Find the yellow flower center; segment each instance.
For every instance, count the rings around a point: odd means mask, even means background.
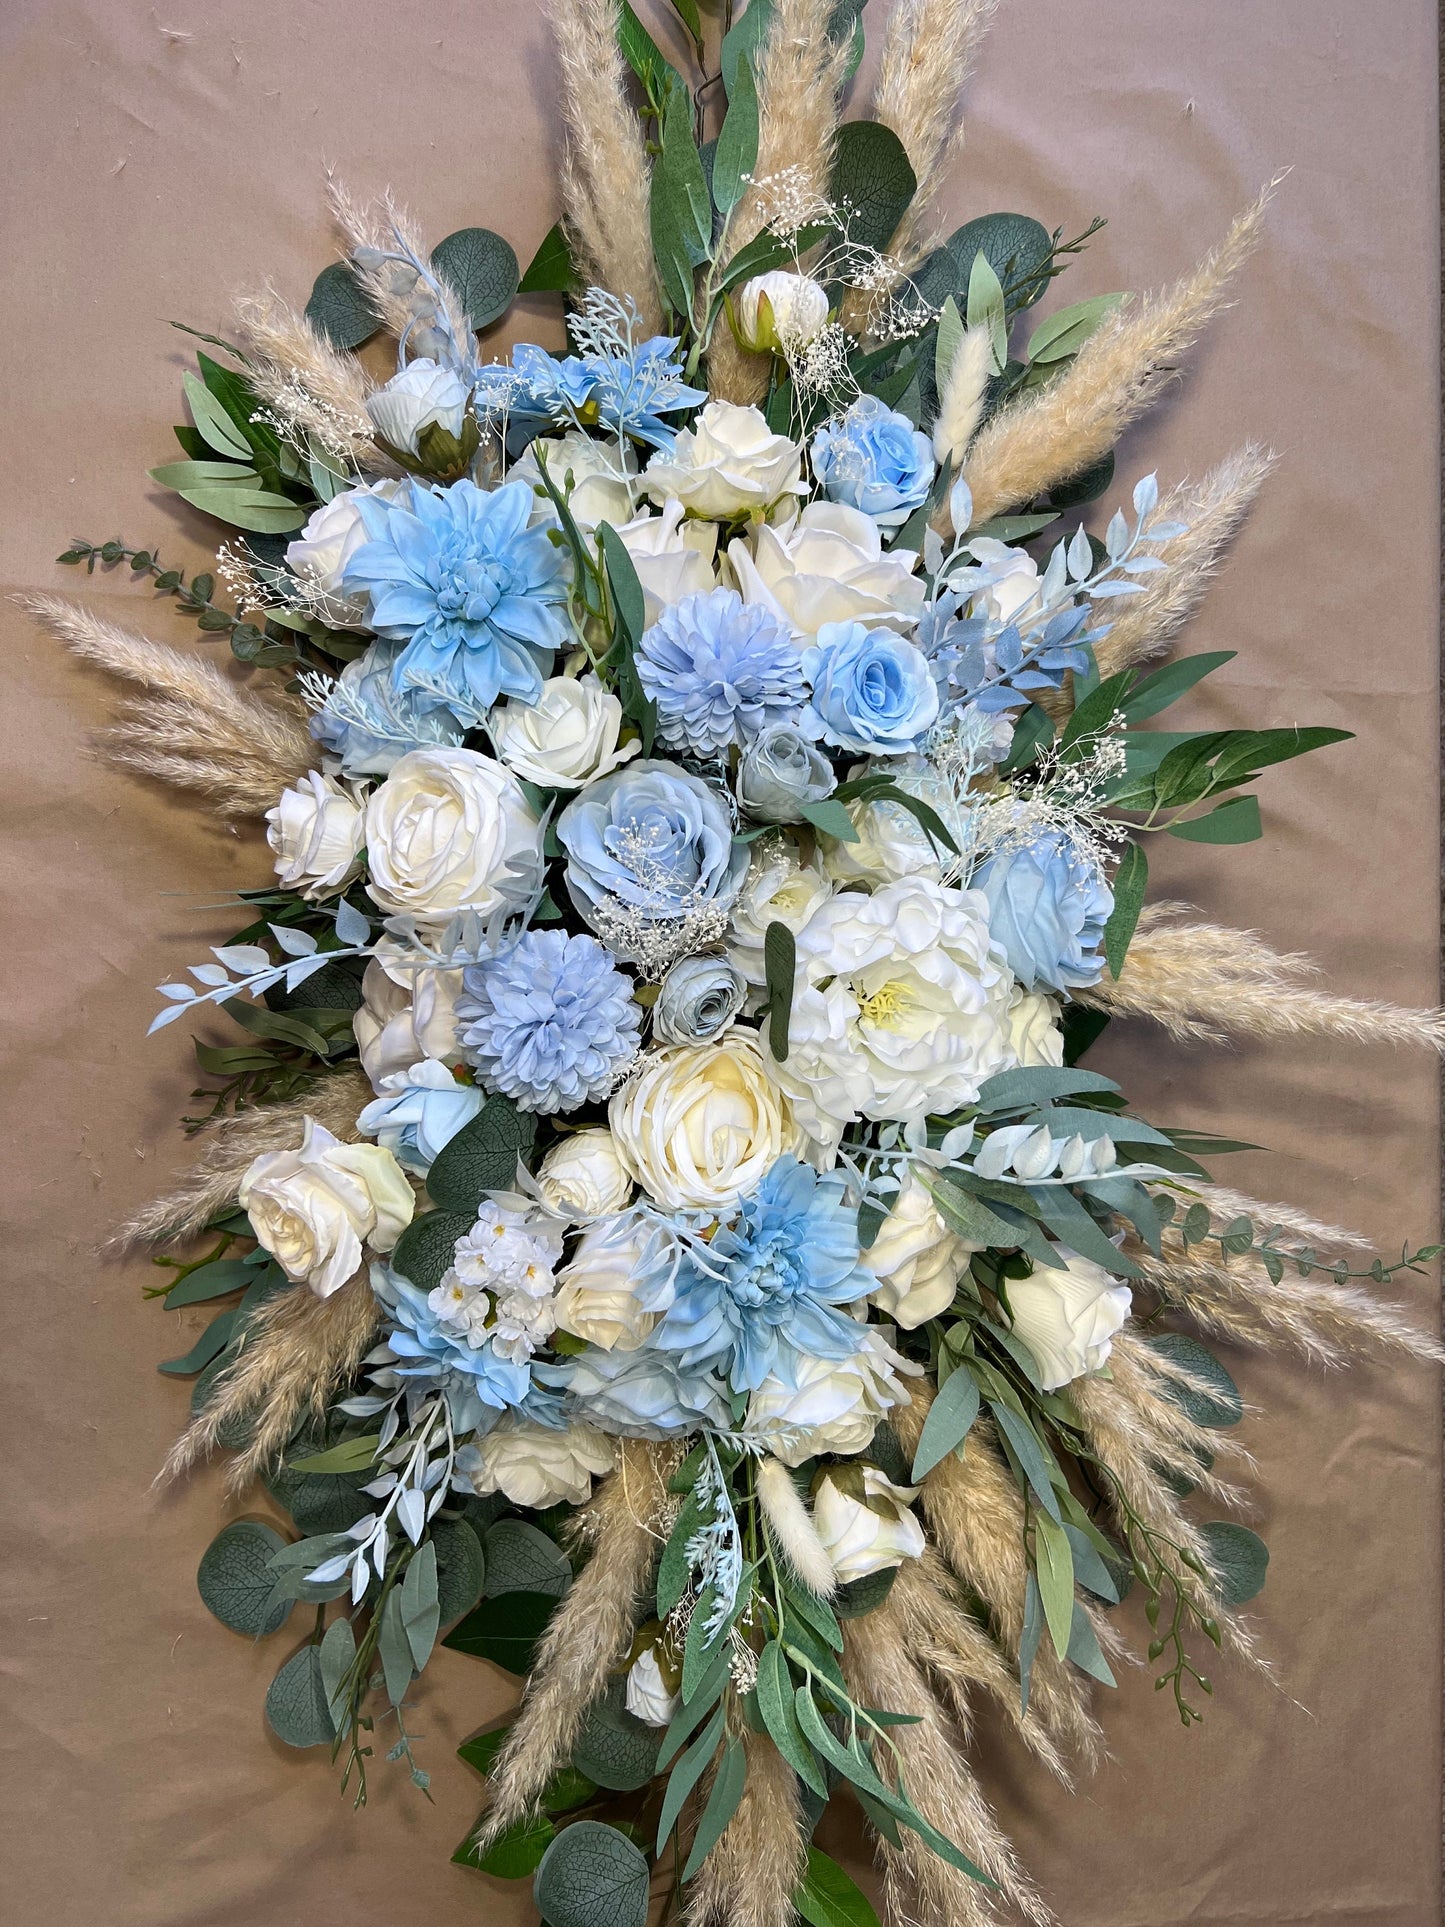
[[[896,980],[891,980],[881,985],[869,995],[858,1000],[859,1021],[880,1026],[889,1026],[904,1014],[911,1001],[907,984]]]

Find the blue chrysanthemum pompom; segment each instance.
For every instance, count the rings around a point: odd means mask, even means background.
[[[710,759],[732,746],[742,747],[771,725],[797,723],[809,695],[798,649],[787,625],[765,606],[745,603],[735,591],[720,588],[686,597],[663,612],[658,621],[642,635],[636,654],[637,677],[658,708],[658,732],[664,742]]]
[[[457,1005],[463,1047],[484,1085],[511,1098],[523,1110],[545,1113],[566,1112],[610,1094],[620,1070],[637,1054],[642,1013],[632,997],[632,981],[616,968],[609,952],[593,937],[532,929],[503,953],[465,969],[463,994]]]

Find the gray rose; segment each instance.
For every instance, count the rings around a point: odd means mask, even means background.
[[[803,804],[821,802],[837,785],[829,760],[798,731],[782,723],[764,729],[746,748],[737,771],[735,789],[740,808],[755,819],[776,823],[801,821]]]
[[[733,1024],[748,991],[744,978],[724,957],[700,953],[681,960],[666,973],[654,1010],[653,1027],[655,1036],[665,1043],[684,1045],[715,1041]]]

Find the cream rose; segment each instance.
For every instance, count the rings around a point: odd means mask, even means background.
[[[622,1161],[609,1129],[600,1127],[581,1130],[561,1138],[546,1155],[538,1173],[538,1186],[545,1200],[556,1210],[582,1217],[599,1217],[621,1211],[633,1197],[633,1180]]]
[[[365,625],[368,599],[346,598],[340,585],[345,568],[356,550],[368,540],[357,503],[365,496],[391,502],[404,485],[400,480],[383,481],[342,491],[311,514],[299,535],[286,546],[286,562],[293,572],[307,583],[312,593],[308,606],[314,608],[319,620],[338,629]]]
[[[727,554],[745,602],[763,604],[787,621],[797,639],[812,638],[825,623],[858,620],[871,627],[884,626],[906,633],[918,622],[926,596],[925,584],[914,575],[919,556],[906,548],[884,554],[879,526],[870,516],[841,503],[813,502],[794,521],[777,527],[759,525],[751,546],[740,537],[732,540]]]
[[[579,527],[590,532],[602,520],[619,527],[634,515],[633,489],[629,480],[636,475],[636,457],[629,445],[621,456],[615,443],[598,441],[578,429],[557,437],[536,438],[510,468],[507,480],[526,480],[537,494],[532,523],[559,522],[558,514],[544,488],[538,454],[540,448],[550,482],[567,501],[568,508]]]
[[[313,902],[342,891],[358,872],[365,833],[364,808],[352,786],[312,770],[295,785],[283,791],[276,805],[266,813],[267,841],[274,854],[276,874],[285,888],[294,889]]]
[[[636,1351],[674,1297],[675,1252],[656,1225],[636,1214],[628,1213],[600,1219],[584,1230],[572,1258],[559,1275],[556,1311],[561,1328],[605,1351]]]
[[[562,1503],[582,1504],[590,1495],[592,1479],[611,1470],[615,1461],[614,1447],[604,1435],[584,1423],[573,1423],[562,1431],[507,1413],[488,1432],[476,1440],[466,1466],[474,1490],[480,1497],[499,1492],[516,1505],[536,1510]]]
[[[462,971],[438,968],[410,960],[414,955],[390,937],[382,937],[362,979],[363,1003],[352,1017],[363,1068],[379,1093],[384,1079],[429,1058],[452,1067],[463,1061],[455,1006],[462,989]]]
[[[904,1559],[921,1557],[926,1546],[923,1528],[909,1507],[917,1488],[896,1486],[873,1466],[833,1468],[823,1474],[814,1488],[813,1522],[818,1535],[833,1564],[839,1584],[846,1584],[875,1572],[899,1566]]]
[[[664,1209],[718,1210],[753,1190],[772,1163],[783,1153],[805,1148],[788,1101],[771,1074],[754,1033],[735,1029],[714,1045],[663,1047],[644,1058],[642,1071],[612,1097],[608,1117],[622,1157],[648,1195]]]
[[[950,1232],[918,1172],[909,1166],[897,1196],[870,1247],[862,1253],[861,1263],[876,1274],[880,1282],[870,1301],[905,1329],[914,1329],[948,1309],[972,1253],[983,1248]]]
[[[415,1197],[394,1155],[376,1145],[342,1143],[313,1119],[306,1118],[303,1142],[298,1150],[261,1153],[248,1168],[238,1191],[239,1206],[248,1214],[257,1239],[292,1280],[306,1282],[318,1297],[328,1297],[346,1283],[361,1266],[363,1242],[380,1254],[391,1250],[415,1213]]]
[[[641,751],[638,739],[618,747],[623,718],[622,703],[593,676],[575,678],[561,676],[545,680],[535,705],[510,700],[491,711],[489,726],[499,759],[516,776],[546,789],[578,789],[611,771]]]
[[[980,567],[978,571],[965,571],[961,579],[971,590],[972,611],[997,623],[1009,623],[1031,604],[1037,605],[1041,574],[1035,559],[1019,549],[992,538],[977,537],[970,544],[970,550]]]
[[[914,875],[941,881],[944,862],[953,855],[938,844],[910,810],[897,802],[856,800],[845,805],[858,837],[853,843],[825,836],[821,861],[825,873],[839,883],[862,882],[872,886]],[[868,767],[891,778],[897,786],[930,806],[943,820],[961,851],[969,846],[965,818],[949,785],[923,757],[884,760]]]
[[[1061,1067],[1063,1063],[1063,1036],[1060,1007],[1056,999],[1042,992],[1031,992],[1015,986],[1006,1017],[1007,1044],[1015,1063],[1021,1067]]]
[[[403,756],[371,796],[366,813],[366,841],[371,894],[385,912],[414,914],[419,920],[436,926],[465,908],[486,915],[504,901],[509,862],[541,861],[540,825],[515,778],[498,762],[463,747],[414,750]]]
[[[802,864],[792,840],[770,832],[755,842],[748,872],[733,908],[726,945],[728,956],[752,988],[761,990],[766,980],[764,952],[767,926],[774,921],[781,922],[796,936],[814,912],[833,894],[828,880],[814,867]]]
[[[648,464],[643,481],[649,496],[660,502],[674,496],[694,515],[715,519],[730,519],[769,508],[785,496],[807,493],[801,478],[802,453],[798,444],[771,431],[760,409],[713,400],[704,406],[691,428],[678,433],[672,451],[659,451]]]
[[[1113,1338],[1128,1317],[1132,1301],[1131,1290],[1091,1260],[1059,1246],[1059,1267],[1037,1266],[1028,1278],[1009,1280],[1007,1291],[1014,1332],[1037,1361],[1043,1390],[1052,1391],[1102,1367],[1110,1353]]]
[[[799,1355],[794,1366],[794,1386],[770,1376],[750,1397],[746,1421],[747,1434],[764,1444],[775,1457],[794,1467],[823,1452],[851,1456],[866,1449],[885,1414],[908,1400],[905,1376],[918,1376],[922,1368],[905,1360],[887,1341],[877,1324],[860,1327],[860,1349],[847,1359],[833,1360]]]
[[[684,520],[684,505],[674,497],[664,501],[659,514],[643,513],[618,528],[618,533],[631,558],[643,590],[646,624],[653,625],[664,611],[689,595],[708,592],[717,586],[716,559],[717,527],[708,521]]]

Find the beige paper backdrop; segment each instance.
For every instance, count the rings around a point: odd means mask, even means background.
[[[152,1370],[200,1321],[143,1304],[147,1269],[93,1258],[105,1227],[163,1184],[185,1154],[175,1123],[192,1080],[182,1033],[143,1041],[154,990],[229,928],[218,894],[265,877],[265,852],[167,795],[96,768],[85,749],[109,692],[5,611],[9,1072],[3,1449],[4,1919],[28,1927],[253,1927],[527,1918],[525,1898],[447,1864],[476,1806],[476,1785],[451,1748],[509,1702],[510,1683],[486,1666],[442,1653],[420,1694],[435,1808],[381,1766],[369,1812],[340,1801],[324,1756],[288,1754],[262,1727],[261,1696],[293,1635],[253,1648],[208,1618],[192,1586],[198,1556],[227,1513],[214,1475],[157,1498],[148,1484],[185,1411],[185,1391]],[[1241,651],[1197,714],[1215,723],[1345,723],[1358,741],[1265,778],[1266,841],[1241,851],[1162,853],[1169,889],[1319,957],[1342,989],[1428,1002],[1436,984],[1436,168],[1434,8],[1417,0],[1011,0],[971,89],[969,150],[948,195],[953,221],[1005,206],[1075,231],[1096,211],[1112,218],[1056,299],[1157,282],[1185,269],[1264,179],[1289,166],[1262,252],[1185,382],[1122,452],[1121,475],[1195,471],[1249,436],[1280,449],[1280,469],[1191,641]],[[539,6],[517,0],[247,0],[10,0],[0,12],[5,81],[5,585],[72,585],[51,559],[71,535],[160,543],[171,561],[201,562],[209,532],[146,482],[144,469],[169,457],[185,345],[167,319],[223,330],[227,292],[269,277],[300,298],[330,253],[320,190],[328,163],[362,191],[393,184],[433,234],[491,223],[526,257],[552,219],[553,71]],[[1257,1614],[1278,1685],[1222,1664],[1206,1725],[1186,1735],[1137,1673],[1105,1709],[1115,1758],[1073,1799],[986,1735],[1004,1817],[1070,1927],[1330,1923],[1335,1927],[1425,1927],[1438,1919],[1438,1392],[1433,1373],[1399,1370],[1332,1378],[1241,1360],[1273,1565]],[[1337,1046],[1189,1052],[1142,1033],[1102,1053],[1153,1116],[1234,1131],[1273,1147],[1240,1163],[1240,1181],[1395,1241],[1430,1235],[1436,1215],[1436,1083],[1430,1064]],[[186,628],[121,578],[94,580],[97,604],[173,640]],[[554,327],[538,302],[513,314],[516,334]]]

